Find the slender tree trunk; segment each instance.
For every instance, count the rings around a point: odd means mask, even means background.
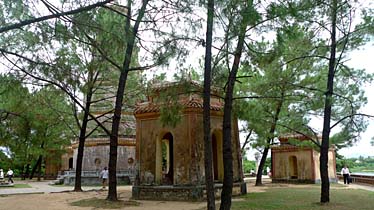
[[[207,24],[206,41],[205,65],[204,74],[204,91],[203,114],[204,136],[204,153],[205,175],[206,186],[207,198],[207,210],[215,210],[215,197],[214,186],[212,160],[212,146],[210,130],[210,102],[211,80],[211,76],[212,68],[211,66],[212,54],[211,50],[212,46],[213,22],[214,14],[214,0],[208,0]]]
[[[320,169],[321,183],[322,181],[321,188],[321,194],[320,203],[326,203],[330,201],[329,196],[329,187],[330,187],[328,171],[328,157],[329,145],[330,125],[332,104],[333,84],[335,70],[336,60],[336,29],[337,7],[337,0],[332,0],[331,21],[331,40],[330,53],[328,74],[327,85],[327,90],[325,94],[324,122],[323,125],[322,140],[320,152]]]
[[[21,180],[25,180],[25,166],[22,167]]]
[[[29,162],[26,166],[25,178],[29,178],[30,174],[30,164]]]
[[[78,150],[76,164],[76,171],[75,180],[74,191],[78,192],[82,192],[81,183],[82,163],[83,162],[84,148],[86,137],[86,131],[88,123],[88,120],[90,109],[92,97],[92,88],[91,83],[88,88],[88,91],[86,97],[86,101],[85,108],[81,125],[79,137]],[[89,75],[90,78],[93,75]]]
[[[282,95],[280,100],[276,108],[276,111],[274,116],[274,120],[271,127],[269,131],[269,134],[273,137],[268,138],[263,152],[262,157],[260,161],[256,177],[256,182],[255,186],[261,186],[262,184],[262,174],[265,164],[268,153],[270,148],[270,144],[271,144],[274,138],[274,135],[278,119],[279,119],[279,114],[280,114],[283,103],[284,97],[284,92],[282,92]]]
[[[35,173],[39,166],[41,166],[42,159],[42,155],[39,155],[38,159],[36,163],[32,169],[30,177],[31,180],[33,178]],[[40,147],[41,148],[43,149],[44,145],[44,143],[43,141]],[[40,181],[39,178],[38,181]]]
[[[266,160],[268,154],[269,148],[269,146],[265,146],[264,151],[263,151],[261,159],[259,164],[258,169],[256,176],[256,182],[255,186],[262,186],[262,178],[263,172],[262,174]],[[272,140],[268,140],[267,142],[271,141]]]
[[[250,143],[250,137],[253,131],[254,130],[250,130],[247,136],[246,137],[246,138],[243,144],[240,148],[240,151],[242,156],[245,155],[245,150],[246,146]]]
[[[37,180],[40,181],[41,181],[41,176],[42,170],[41,172],[42,168],[43,158],[40,154],[40,162],[38,166],[38,175]]]
[[[130,20],[131,16],[131,5],[132,1],[128,1],[128,17],[126,20],[125,28],[127,41],[127,44],[124,61],[121,72],[119,80],[117,92],[116,97],[115,108],[113,118],[112,127],[112,131],[110,137],[110,146],[109,169],[109,188],[108,193],[107,200],[115,201],[118,200],[117,195],[117,188],[116,169],[117,157],[118,139],[119,123],[120,125],[123,97],[125,90],[128,75],[136,36],[138,31],[139,25],[144,15],[148,0],[143,0],[142,5],[132,31],[130,32],[131,28],[131,24]]]
[[[32,169],[29,179],[33,179],[35,173],[38,167],[41,163],[42,157],[40,154],[37,161],[35,164]]]
[[[225,96],[224,102],[223,131],[223,153],[224,173],[224,177],[222,190],[221,195],[221,201],[220,210],[228,210],[231,208],[231,204],[233,181],[233,164],[232,149],[231,134],[232,112],[233,94],[236,77],[240,62],[240,58],[242,53],[246,31],[248,25],[249,19],[249,9],[253,5],[247,5],[242,12],[242,20],[238,37],[238,41],[236,49],[234,56],[234,60],[228,79]]]

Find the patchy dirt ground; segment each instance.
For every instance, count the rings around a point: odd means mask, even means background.
[[[12,195],[4,197],[0,197],[0,209],[3,210],[13,209],[20,210],[73,210],[94,209],[91,207],[83,207],[71,206],[70,203],[76,201],[95,197],[104,199],[107,195],[107,191],[91,191],[89,192],[84,192],[80,193],[72,192],[57,193],[39,194],[32,194]],[[183,210],[198,209],[204,207],[206,203],[196,202],[173,202],[151,201],[136,201],[140,204],[137,206],[124,206],[123,209],[130,210],[135,210],[146,209],[152,210],[161,209],[170,210],[174,209]],[[128,200],[131,196],[131,192],[127,191],[118,191],[119,195],[119,199],[124,200]]]
[[[82,193],[70,192],[55,193],[41,194],[30,194],[12,195],[0,197],[0,210],[16,209],[17,210],[73,210],[94,209],[91,207],[81,207],[73,206],[69,203],[76,201],[84,199],[95,198],[99,198],[104,199],[107,195],[107,191],[97,190],[99,191],[80,192]],[[159,209],[168,210],[176,210],[174,209],[183,210],[191,210],[204,208],[206,204],[203,202],[176,202],[154,201],[135,201],[140,205],[136,206],[125,206],[121,209],[132,210],[138,210],[142,209],[153,210]],[[129,200],[131,196],[131,191],[118,190],[119,200]]]
[[[25,194],[4,196],[0,196],[0,210],[16,209],[17,210],[74,210],[95,209],[92,207],[82,207],[72,206],[71,203],[75,201],[92,198],[97,198],[104,199],[107,195],[107,191],[97,190],[82,192],[81,193],[73,192],[46,193],[44,194]],[[143,209],[152,210],[189,210],[204,209],[207,203],[203,202],[189,202],[143,201],[135,201],[140,205],[134,206],[125,206],[121,209],[132,210],[139,210]],[[131,190],[118,188],[118,195],[120,200],[128,201],[131,197]],[[247,184],[248,192],[263,192],[267,187],[253,187],[253,184]],[[234,198],[233,201],[238,200]]]
[[[82,207],[72,206],[71,203],[75,201],[92,198],[97,198],[104,199],[107,195],[107,191],[97,190],[85,192],[78,193],[74,192],[44,193],[46,194],[24,194],[18,195],[0,196],[0,210],[7,210],[11,209],[20,210],[73,210],[96,209],[92,207]],[[205,209],[206,203],[204,202],[189,202],[143,201],[135,201],[140,205],[136,206],[125,206],[120,209],[133,210],[139,210],[143,209],[152,210],[190,210]],[[254,183],[248,183],[247,186],[248,193],[262,192],[271,187],[303,187],[303,185],[297,185],[275,184],[267,183],[262,187],[254,187]],[[129,188],[124,189],[118,188],[118,195],[120,200],[128,201],[131,197],[131,189]],[[237,200],[242,200],[239,198],[233,198],[233,203]]]

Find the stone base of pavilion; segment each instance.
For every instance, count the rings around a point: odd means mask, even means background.
[[[136,186],[133,186],[132,191],[132,195],[133,199],[142,200],[154,200],[175,201],[202,201],[206,199],[206,190],[205,185],[189,186],[162,185],[158,186],[152,185],[140,185]],[[247,193],[246,182],[237,182],[233,184],[233,188],[232,195],[235,196],[242,195]],[[215,194],[216,198],[220,197],[222,189],[222,184],[218,182],[215,186]]]

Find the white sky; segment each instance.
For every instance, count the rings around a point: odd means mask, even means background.
[[[370,119],[370,124],[368,127],[366,132],[362,134],[361,139],[355,146],[348,148],[340,150],[339,153],[347,157],[370,156],[374,156],[374,147],[370,146],[370,141],[374,134],[374,119]],[[351,53],[351,60],[347,63],[351,66],[357,68],[366,68],[367,72],[374,73],[374,68],[372,65],[374,61],[374,42],[366,45],[364,49],[355,51]],[[362,113],[374,115],[374,93],[373,95],[374,87],[374,83],[369,86],[365,87],[366,95],[368,98],[368,104],[362,109]],[[195,68],[199,66],[196,58],[204,55],[205,50],[202,46],[197,46],[192,53],[192,56],[187,59],[186,63],[191,63]],[[255,151],[251,150],[248,154],[248,159],[254,159],[254,155],[253,155]],[[172,64],[168,67],[171,68],[173,66],[179,64]],[[244,138],[244,134],[242,134],[240,138]]]
[[[370,156],[374,156],[374,147],[370,143],[372,137],[374,137],[374,118],[370,118],[372,119],[368,119],[370,124],[369,125],[366,132],[361,135],[361,141],[357,142],[355,146],[347,148],[342,149],[338,152],[346,157],[352,157],[365,156],[363,157]],[[364,68],[367,72],[374,73],[374,56],[373,58],[374,52],[374,41],[365,46],[362,50],[357,50],[351,53],[351,59],[347,64],[351,66],[357,68]],[[373,83],[365,87],[366,97],[367,95],[368,101],[366,106],[362,108],[362,113],[368,114],[370,115],[374,115],[374,85]]]
[[[361,133],[361,140],[355,143],[355,146],[349,147],[339,150],[339,154],[347,158],[363,156],[364,157],[370,156],[374,156],[374,147],[370,143],[372,137],[374,137],[374,118],[368,119],[369,125],[365,133]],[[362,49],[351,52],[350,55],[351,59],[347,63],[349,66],[360,69],[365,69],[369,73],[374,73],[374,41],[366,45]],[[364,87],[366,95],[368,99],[368,103],[361,109],[361,113],[372,115],[374,116],[374,84],[372,83]],[[254,153],[257,151],[251,148],[246,157],[251,160],[254,160]],[[241,134],[240,137],[244,142],[245,134]],[[322,123],[322,120],[315,120],[319,122],[317,123]],[[334,130],[331,132],[334,133]]]

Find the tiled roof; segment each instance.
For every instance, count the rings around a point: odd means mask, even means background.
[[[294,139],[300,141],[307,141],[311,140],[314,136],[309,136],[301,134],[285,134],[287,135],[282,135],[278,137],[279,141],[282,143],[286,143],[290,140],[288,139]],[[319,142],[322,138],[321,136],[317,136]]]
[[[149,113],[155,112],[159,112],[162,105],[149,102],[144,102],[146,103],[138,104],[136,107],[134,111],[134,114]],[[203,107],[203,100],[198,98],[190,98],[189,100],[180,102],[184,108],[197,108],[202,109]],[[223,107],[223,103],[219,102],[212,103],[211,101],[210,109],[214,111],[220,111]]]
[[[137,106],[136,107],[134,110],[134,114],[147,113],[155,112],[159,112],[160,110],[160,106],[153,103],[147,102],[143,103],[142,103]]]
[[[184,103],[183,104],[184,107],[189,108],[203,108],[203,101],[202,99],[192,98],[191,99]],[[212,103],[211,101],[210,108],[210,109],[215,111],[219,111],[223,108],[223,104],[218,102],[216,103]]]

